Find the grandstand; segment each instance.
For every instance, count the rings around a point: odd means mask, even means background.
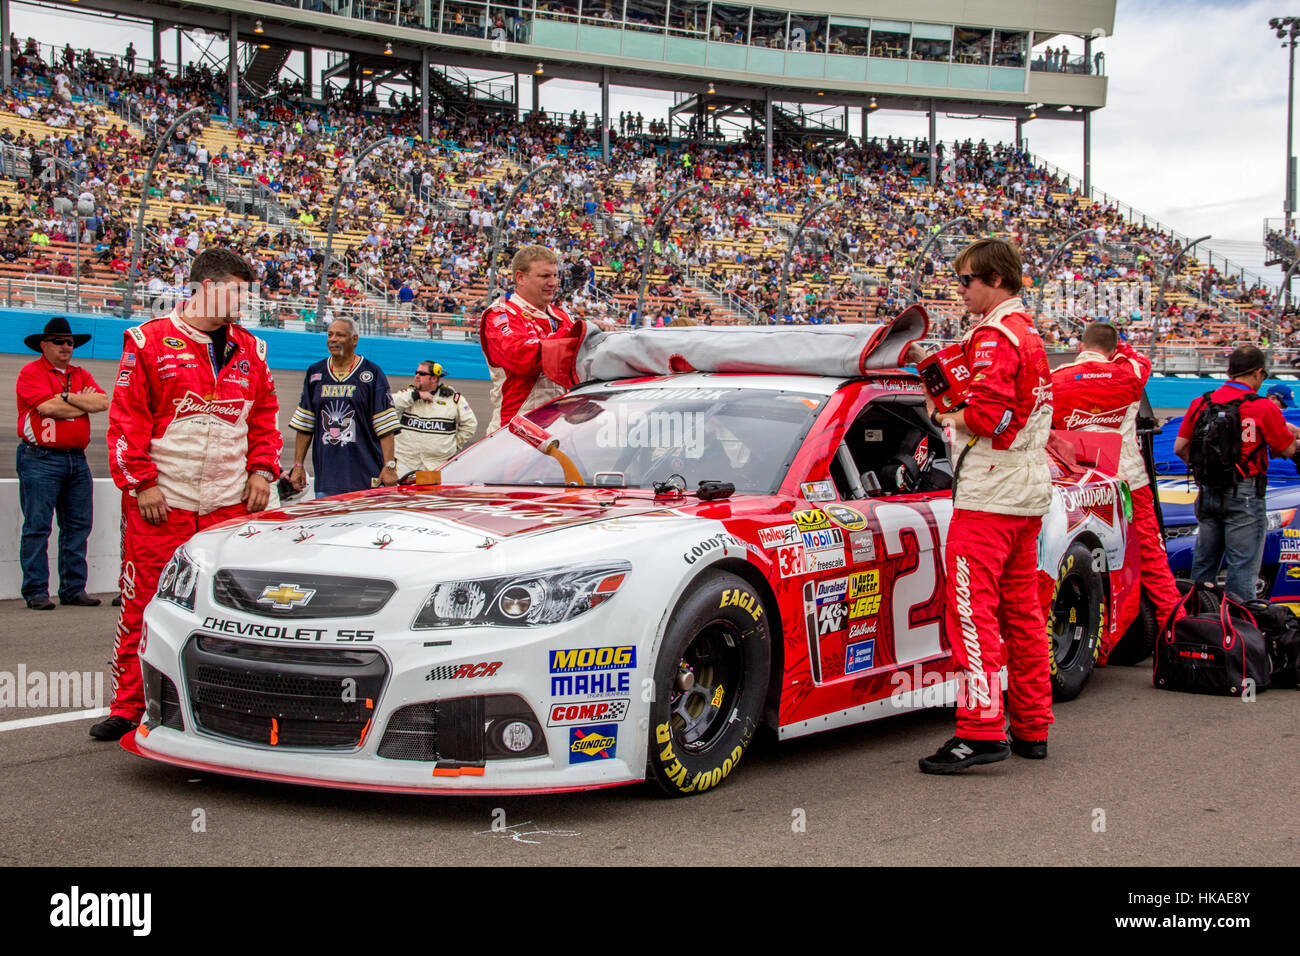
[[[661,323],[680,316],[703,322],[844,322],[893,313],[915,293],[930,307],[940,339],[959,335],[963,316],[945,274],[953,251],[977,235],[1005,235],[1021,245],[1046,340],[1064,346],[1082,322],[1102,314],[1127,327],[1130,340],[1157,343],[1168,367],[1200,372],[1236,340],[1259,340],[1285,361],[1295,353],[1294,317],[1276,313],[1263,287],[1187,256],[1162,284],[1183,238],[1039,161],[1020,146],[1021,130],[1030,119],[1080,123],[1086,171],[1090,112],[1104,106],[1106,80],[1092,51],[1093,28],[1112,29],[1115,3],[1040,2],[1022,22],[971,22],[964,3],[929,3],[934,22],[915,22],[902,2],[819,3],[816,12],[624,0],[619,19],[612,4],[503,6],[468,3],[296,3],[178,4],[84,0],[76,5],[228,32],[226,64],[163,65],[156,26],[153,60],[11,40],[4,53],[11,80],[0,102],[0,293],[7,304],[104,312],[122,309],[135,215],[153,146],[174,117],[196,105],[205,115],[178,133],[155,171],[147,199],[144,264],[132,308],[140,312],[181,283],[196,248],[228,244],[255,260],[260,278],[258,321],[286,328],[319,329],[329,314],[354,314],[369,333],[465,338],[487,294],[493,227],[502,220],[505,254],[521,242],[542,241],[562,253],[569,305],[576,314]],[[460,70],[467,67],[533,75],[534,98],[543,78],[595,79],[605,93],[615,84],[678,91],[667,122],[523,110],[511,84],[482,84]],[[1014,119],[1017,142],[1000,145],[871,139],[866,128],[872,108],[916,109],[931,119],[948,110]],[[318,50],[333,47],[317,77],[308,54],[305,80],[282,75],[288,49]],[[783,259],[806,211],[825,204],[792,251],[785,309],[777,310]],[[331,204],[342,187],[330,276],[320,276]],[[385,134],[398,137],[353,171],[350,157]],[[557,164],[506,208],[516,185],[545,162]],[[380,104],[378,85],[404,82],[411,93]],[[96,212],[79,224],[71,201],[88,193]],[[642,264],[650,273],[643,315],[635,310]],[[861,106],[862,128],[848,129],[849,103]],[[327,316],[316,316],[320,283],[327,284]],[[664,212],[679,189],[705,187]]]

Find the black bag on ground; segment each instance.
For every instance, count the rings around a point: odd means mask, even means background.
[[[1232,490],[1243,476],[1239,468],[1242,453],[1241,432],[1241,406],[1244,401],[1259,398],[1253,391],[1227,402],[1216,403],[1211,400],[1212,392],[1207,392],[1203,397],[1203,405],[1195,421],[1189,448],[1188,462],[1195,479],[1201,487],[1217,491]]]
[[[1277,689],[1285,688],[1294,689],[1300,687],[1300,620],[1288,606],[1263,601],[1251,601],[1246,605],[1256,620],[1266,640],[1271,664],[1271,687]]]
[[[1261,691],[1269,688],[1271,675],[1266,641],[1250,611],[1215,585],[1198,583],[1183,599],[1184,616],[1174,615],[1157,640],[1152,685],[1162,689],[1242,697],[1248,690]],[[1211,611],[1216,597],[1219,606]]]

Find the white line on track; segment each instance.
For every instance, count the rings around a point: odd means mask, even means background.
[[[29,718],[0,722],[0,732],[23,729],[33,727],[65,722],[101,717],[109,714],[109,708],[100,708],[55,714],[41,717]]]

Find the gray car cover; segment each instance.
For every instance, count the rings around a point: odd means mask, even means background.
[[[588,323],[579,323],[567,340],[543,340],[543,366],[548,378],[567,388],[580,382],[695,371],[814,374],[849,378],[869,371],[902,367],[908,347],[925,336],[930,325],[925,308],[915,305],[884,324],[843,324],[801,327],[773,326],[687,326],[605,332]]]

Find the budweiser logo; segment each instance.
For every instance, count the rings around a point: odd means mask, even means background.
[[[1091,427],[1105,427],[1116,428],[1121,425],[1128,409],[1122,408],[1103,411],[1085,412],[1078,409],[1073,410],[1063,423],[1067,429],[1081,429]]]
[[[242,418],[246,402],[241,399],[212,401],[205,399],[193,392],[187,392],[182,398],[172,400],[176,408],[173,421],[185,419],[204,417],[216,418],[228,424],[237,424]]]
[[[1071,529],[1091,514],[1109,525],[1113,525],[1116,494],[1115,486],[1104,485],[1061,492],[1065,506],[1072,519],[1069,525]]]

